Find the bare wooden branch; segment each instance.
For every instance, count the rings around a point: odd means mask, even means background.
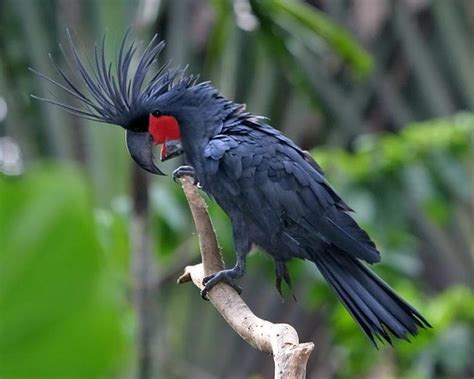
[[[314,347],[313,343],[300,343],[296,330],[288,324],[275,324],[257,317],[246,304],[233,288],[220,282],[208,294],[209,300],[226,321],[242,339],[258,350],[273,355],[275,366],[275,378],[296,379],[306,378],[306,364]],[[182,276],[178,279],[178,283],[182,283],[192,281],[199,289],[203,288],[202,281],[205,276],[223,269],[224,265],[211,220],[207,211],[207,205],[199,194],[191,178],[185,177],[181,179],[182,186],[191,210],[199,239],[202,263],[192,266],[187,266]]]

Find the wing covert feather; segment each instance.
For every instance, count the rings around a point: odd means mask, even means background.
[[[346,253],[371,263],[379,261],[379,254],[366,232],[361,229],[348,213],[350,209],[328,184],[317,165],[308,159],[305,152],[288,145],[285,139],[278,138],[272,134],[260,133],[259,138],[249,139],[249,135],[219,135],[210,141],[204,152],[212,181],[218,181],[228,192],[228,196],[235,196],[233,200],[240,209],[255,213],[263,209],[269,214],[261,215],[263,219],[278,223],[289,239],[300,243],[316,245],[322,241],[333,244]],[[291,223],[291,228],[284,230],[287,223]]]

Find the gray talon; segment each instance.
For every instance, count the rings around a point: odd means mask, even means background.
[[[234,278],[235,272],[232,270],[223,270],[205,277],[202,282],[204,286],[200,293],[202,298],[205,300],[209,300],[207,296],[208,292],[217,284],[221,282],[225,283],[232,287],[239,295],[242,293],[242,287],[238,286]]]
[[[194,180],[193,184],[196,185],[198,184],[198,180],[196,177],[194,169],[192,166],[181,166],[179,167],[173,171],[172,175],[175,182],[177,182],[177,179],[179,179],[185,176],[189,176],[193,178]]]

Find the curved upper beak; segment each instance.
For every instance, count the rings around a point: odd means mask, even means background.
[[[152,137],[148,132],[136,132],[127,130],[126,135],[127,147],[131,156],[138,165],[145,170],[153,174],[161,175],[165,175],[155,164],[153,160],[153,153],[152,149],[154,144]]]

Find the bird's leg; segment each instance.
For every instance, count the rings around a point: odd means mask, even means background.
[[[195,171],[193,167],[188,165],[183,165],[174,170],[172,174],[173,178],[174,181],[177,182],[177,180],[185,176],[189,176],[193,178],[194,180],[194,185],[198,185],[198,180],[195,174]]]
[[[236,283],[236,279],[240,278],[245,274],[246,257],[252,245],[248,239],[247,234],[243,230],[243,224],[234,220],[233,225],[233,231],[236,253],[236,263],[233,268],[220,271],[205,277],[203,280],[204,287],[201,291],[201,295],[203,299],[208,300],[207,297],[208,292],[218,283],[222,281],[233,287],[240,296],[242,290]]]

